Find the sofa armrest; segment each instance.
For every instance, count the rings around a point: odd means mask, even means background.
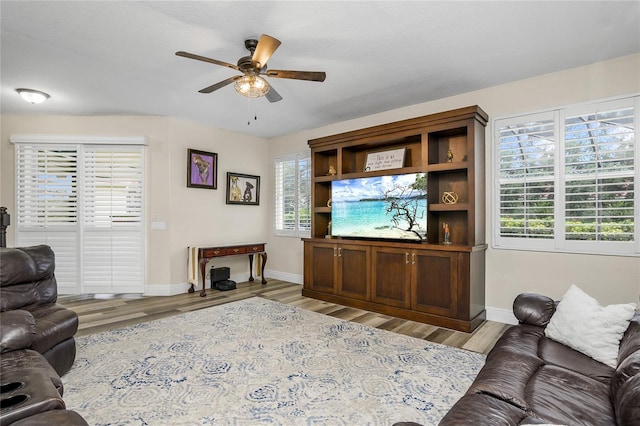
[[[36,327],[35,320],[32,314],[25,310],[13,310],[0,313],[0,353],[29,348],[35,339],[36,333]]]
[[[548,324],[551,317],[555,312],[556,308],[556,302],[549,297],[543,295],[532,293],[522,293],[514,299],[513,310],[514,314],[521,324],[527,324],[537,326],[544,327]]]

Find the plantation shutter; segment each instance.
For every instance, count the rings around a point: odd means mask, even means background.
[[[300,231],[309,233],[311,229],[311,162],[309,157],[305,158],[298,158],[298,214],[299,222],[298,226]]]
[[[310,158],[301,154],[276,158],[274,162],[275,176],[275,222],[274,226],[276,235],[304,236],[309,234],[311,226],[310,206],[311,202],[311,190],[310,186],[311,176],[311,167]]]
[[[55,253],[56,261],[56,273],[59,293],[76,292],[79,287],[79,278],[77,265],[79,236],[77,224],[78,210],[78,152],[76,147],[56,145],[43,147],[29,144],[17,144],[16,152],[16,246],[23,247],[44,244],[51,246]]]
[[[555,150],[556,136],[554,114],[543,114],[535,116],[520,117],[516,120],[500,122],[496,130],[498,143],[497,152],[499,197],[498,238],[550,239],[554,238],[554,226],[555,186],[554,182],[555,164]]]
[[[59,294],[100,293],[143,293],[145,264],[144,247],[144,146],[147,139],[140,137],[124,138],[74,137],[47,135],[12,135],[11,140],[16,146],[16,245],[21,246],[49,244],[56,255],[56,273]]]
[[[618,102],[601,104],[584,111],[568,111],[564,121],[565,145],[565,239],[576,241],[609,241],[628,242],[634,240],[634,200],[635,196],[634,173],[635,132],[633,103],[627,101],[624,106]]]
[[[83,240],[83,282],[85,290],[92,293],[117,292],[142,292],[144,267],[143,256],[143,207],[142,203],[143,183],[143,153],[140,147],[98,147],[90,146],[85,150],[84,163],[84,191]]]

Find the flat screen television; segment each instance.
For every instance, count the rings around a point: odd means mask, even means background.
[[[333,181],[331,191],[331,235],[341,237],[405,240],[425,240],[427,231],[427,196],[426,173],[413,173],[412,174],[390,175],[349,179]]]

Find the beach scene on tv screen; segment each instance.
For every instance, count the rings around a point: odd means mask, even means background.
[[[331,232],[333,236],[366,238],[422,240],[426,238],[427,224],[426,175],[414,174],[393,175],[341,180],[332,182],[332,211],[331,215],[332,225]]]

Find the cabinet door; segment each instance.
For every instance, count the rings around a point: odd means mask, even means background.
[[[370,290],[371,248],[367,246],[353,245],[347,245],[343,244],[338,246],[338,292],[340,295],[363,300],[369,300],[370,294]]]
[[[411,270],[409,250],[398,248],[394,248],[374,247],[372,257],[372,289],[371,300],[374,302],[404,308],[409,308],[410,304],[410,274]]]
[[[444,316],[455,317],[457,313],[457,289],[458,285],[457,266],[457,252],[443,252],[423,250],[415,250],[412,254],[412,276],[411,280],[412,298],[411,309]]]
[[[304,287],[312,290],[332,294],[336,292],[336,284],[337,248],[335,244],[309,243],[305,243],[305,266],[305,280]]]

